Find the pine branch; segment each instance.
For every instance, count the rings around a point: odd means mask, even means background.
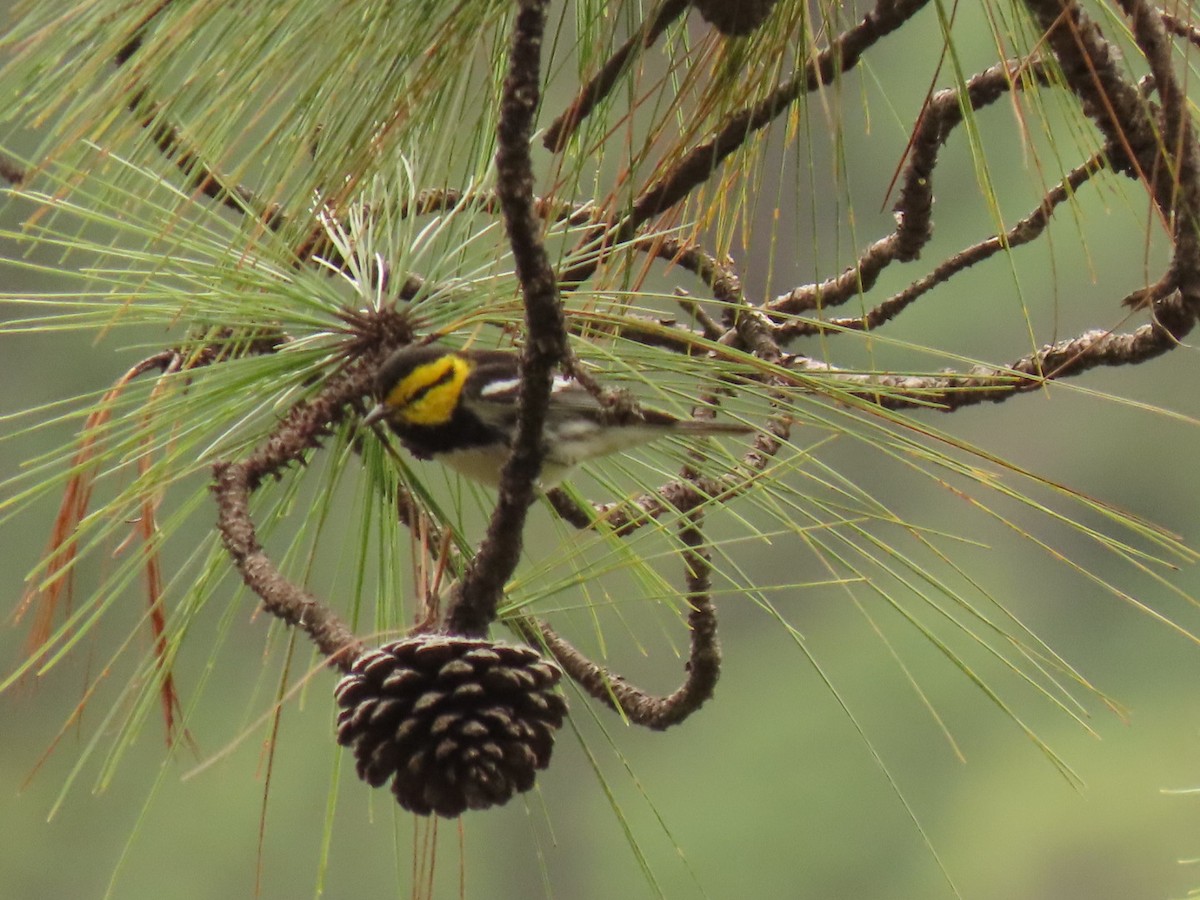
[[[566,328],[555,277],[542,242],[540,222],[535,215],[532,165],[528,149],[539,98],[541,44],[544,32],[546,0],[522,0],[513,27],[498,128],[497,188],[524,301],[526,337],[520,363],[520,389],[517,430],[510,457],[502,469],[498,500],[485,537],[450,602],[446,623],[452,633],[470,636],[484,635],[495,616],[503,588],[516,566],[522,545],[524,524],[542,462],[542,434],[555,366],[567,357]]]

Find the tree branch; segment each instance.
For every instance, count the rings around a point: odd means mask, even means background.
[[[543,145],[554,153],[562,152],[580,124],[611,91],[628,67],[637,49],[651,47],[671,23],[688,9],[691,0],[665,0],[658,8],[624,44],[613,53],[597,73],[577,94],[575,98],[555,120],[543,135]]]
[[[1037,239],[1045,230],[1056,207],[1073,196],[1080,186],[1105,167],[1105,154],[1098,153],[1074,169],[1057,185],[1046,194],[1039,206],[1002,235],[995,235],[964,249],[940,262],[932,271],[861,316],[837,318],[826,321],[799,319],[782,322],[776,326],[776,338],[784,343],[801,336],[848,331],[870,331],[890,321],[917,299],[961,272],[1004,250],[1009,250]],[[837,278],[818,285],[799,288],[779,300],[794,298],[801,304],[814,301],[824,307],[827,297],[838,296],[847,285],[847,276],[855,276],[863,264],[865,257],[858,264]],[[876,245],[888,242],[891,238],[884,238]],[[801,295],[811,290],[808,298]]]
[[[262,601],[264,609],[290,625],[302,628],[332,665],[346,671],[365,647],[335,612],[286,578],[263,551],[249,512],[249,495],[269,476],[279,477],[288,465],[303,462],[306,453],[320,446],[320,441],[371,388],[374,371],[382,361],[382,351],[361,357],[329,379],[317,397],[294,405],[266,439],[246,460],[239,462],[219,461],[213,465],[214,481],[212,488],[218,507],[218,529],[223,542],[242,578]]]
[[[328,607],[287,579],[267,556],[261,547],[248,508],[248,500],[254,479],[252,469],[245,463],[221,462],[214,463],[214,492],[219,510],[217,526],[225,546],[244,581],[262,601],[264,609],[289,625],[302,628],[332,665],[347,673],[354,659],[364,651],[365,645],[356,638],[346,623]]]
[[[973,110],[979,110],[993,103],[1010,90],[1023,87],[1022,73],[1039,83],[1047,83],[1045,68],[1041,63],[1012,60],[995,65],[971,77],[963,90],[947,89],[934,95],[922,111],[911,142],[912,153],[906,166],[896,210],[897,227],[893,233],[874,242],[855,264],[836,277],[817,284],[800,286],[765,305],[772,315],[792,315],[842,304],[872,289],[884,269],[894,261],[907,262],[915,260],[932,235],[933,173],[938,161],[938,154],[953,131],[964,119],[964,102]],[[785,322],[778,325],[777,336],[795,337],[799,333],[788,328],[795,323]],[[889,319],[902,309],[903,305],[894,304]]]
[[[698,509],[690,511],[679,531],[685,547],[684,556],[689,611],[690,647],[684,682],[673,693],[661,697],[649,694],[608,669],[592,662],[544,621],[530,618],[516,619],[513,625],[527,641],[544,646],[561,666],[589,695],[628,717],[633,723],[656,730],[664,730],[683,721],[711,697],[720,673],[721,656],[717,633],[716,611],[711,598],[711,573],[710,554],[701,532],[702,512]]]
[[[861,374],[840,371],[830,365],[804,357],[792,357],[786,362],[790,367],[810,374],[827,376],[836,380],[840,387],[886,409],[932,408],[944,413],[985,402],[1001,402],[1013,396],[1041,388],[1049,381],[1074,376],[1098,367],[1138,364],[1154,358],[1178,346],[1195,324],[1195,318],[1185,306],[1181,294],[1176,291],[1154,301],[1154,320],[1127,334],[1097,329],[1046,346],[1005,366],[977,366],[966,372],[932,376],[915,375]]]
[[[633,238],[642,224],[674,207],[696,188],[707,181],[721,162],[748,142],[751,137],[785,111],[802,95],[831,83],[838,74],[854,67],[867,49],[903,25],[926,4],[929,0],[878,0],[874,8],[866,14],[860,23],[837,36],[827,48],[814,56],[789,80],[760,102],[729,116],[709,141],[695,147],[669,169],[667,173],[635,200],[630,211],[619,224],[609,224],[593,230],[580,242],[572,256],[585,258],[560,273],[559,280],[564,290],[570,290],[591,276],[604,256],[604,248],[621,244]]]
[[[542,243],[541,224],[534,214],[533,177],[528,145],[539,98],[541,45],[544,31],[546,0],[521,0],[514,23],[500,112],[496,161],[497,187],[524,301],[527,337],[521,357],[517,431],[510,456],[502,470],[498,499],[485,537],[450,601],[446,623],[453,634],[483,636],[494,619],[503,588],[519,560],[526,514],[534,495],[534,483],[540,471],[543,456],[542,435],[551,388],[553,370],[567,355],[565,322],[554,273]]]

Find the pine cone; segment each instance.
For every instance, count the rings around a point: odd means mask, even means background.
[[[535,772],[548,766],[556,729],[560,727],[566,710],[565,700],[553,690],[562,672],[531,648],[458,637],[433,635],[402,640],[362,654],[334,690],[340,709],[337,722],[337,742],[354,750],[359,777],[377,788],[393,777],[392,790],[401,806],[417,814],[455,817],[467,809],[481,809],[507,802],[513,794],[533,787]]]
[[[750,34],[766,20],[777,0],[692,0],[692,5],[699,10],[704,19],[726,36],[745,36]]]

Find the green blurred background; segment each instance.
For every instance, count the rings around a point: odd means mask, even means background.
[[[734,597],[719,602],[725,665],[715,699],[686,724],[662,734],[644,733],[574,695],[571,706],[587,749],[565,732],[536,792],[497,810],[428,830],[341,767],[325,893],[333,898],[407,896],[414,888],[414,846],[436,843],[435,896],[489,897],[615,898],[654,895],[624,832],[634,835],[658,888],[668,897],[913,898],[953,896],[937,864],[855,726],[784,628],[750,602]],[[908,801],[961,894],[972,900],[1122,900],[1184,896],[1200,883],[1200,869],[1180,862],[1200,854],[1200,797],[1169,793],[1200,785],[1200,647],[1104,592],[1026,541],[971,514],[960,499],[852,447],[837,447],[838,468],[911,520],[987,543],[987,549],[963,547],[956,559],[1124,711],[1122,716],[1090,702],[1092,735],[1028,691],[1004,683],[1015,710],[1086,782],[1079,791],[954,667],[887,613],[865,601],[962,749],[960,761],[869,624],[840,594],[796,591],[776,597]],[[103,791],[94,789],[100,762],[91,760],[47,821],[81,751],[98,733],[102,759],[117,726],[102,722],[122,673],[104,670],[114,646],[130,634],[146,648],[138,596],[131,594],[62,666],[1,696],[0,785],[0,897],[98,897],[112,884],[116,898],[252,897],[261,864],[261,897],[302,897],[315,892],[332,775],[339,760],[331,735],[330,673],[316,672],[309,691],[286,704],[264,813],[266,723],[279,654],[263,657],[267,624],[248,601],[195,622],[177,673],[185,704],[203,680],[205,698],[188,725],[198,748],[167,755],[159,721],[144,729]],[[1196,352],[1187,346],[1137,369],[1094,372],[1067,387],[927,421],[993,453],[1159,523],[1198,547]],[[1061,215],[1045,244],[993,262],[927,298],[889,329],[889,336],[1000,363],[1030,351],[1026,312],[1038,342],[1124,322],[1116,301],[1149,271],[1144,200],[1110,181],[1081,192],[1077,213]],[[765,245],[738,258],[750,296],[768,296],[846,265],[855,249],[889,229],[889,213],[878,211],[904,145],[904,127],[870,127],[857,98],[861,78],[871,114],[887,120],[876,84],[886,81],[900,122],[911,121],[933,71],[907,64],[928,28],[888,43],[846,90],[844,152],[855,208],[855,234],[846,233],[832,180],[837,156],[813,119],[812,182],[831,191],[783,222],[780,247],[796,247],[766,284]],[[102,388],[140,357],[128,336],[0,334],[1,416]],[[958,134],[937,173],[936,237],[922,258],[931,262],[991,233],[994,213],[980,198],[976,171]],[[980,117],[989,169],[1008,222],[1030,210],[1041,193],[1004,104]],[[56,504],[49,498],[3,525],[0,595],[12,610],[47,539]],[[1200,633],[1200,616],[1185,600],[1059,532],[1082,565],[1129,588],[1143,602]],[[824,574],[783,544],[747,549],[746,565],[766,583],[816,581]],[[628,646],[613,651],[638,682],[665,692],[677,682],[682,662],[658,640],[647,659]],[[0,441],[0,473],[7,475],[49,448],[74,440],[62,423]],[[958,49],[968,72],[995,59],[966,16]],[[109,678],[115,686],[58,737],[90,682]],[[6,668],[20,658],[24,627],[5,627],[0,638]],[[544,547],[560,539],[539,509],[531,541]],[[8,293],[45,289],[6,268],[2,289]],[[1170,578],[1183,591],[1200,596],[1198,572],[1188,567]],[[78,591],[104,574],[102,557],[81,567]],[[207,646],[225,634],[219,665],[210,665]],[[915,275],[892,272],[878,296]],[[180,544],[206,535],[203,514]],[[768,229],[772,204],[763,202],[759,219]]]

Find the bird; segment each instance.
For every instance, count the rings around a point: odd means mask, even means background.
[[[433,459],[484,485],[496,488],[516,434],[518,420],[519,358],[517,351],[462,349],[429,344],[404,346],[388,356],[374,375],[374,395],[378,402],[363,419],[363,424],[386,423],[412,455],[420,459]],[[667,437],[699,437],[751,433],[752,427],[736,423],[682,419],[658,410],[642,409],[640,418],[617,423],[598,400],[573,378],[555,375],[543,430],[544,454],[539,483],[545,491],[559,484],[579,464]]]

